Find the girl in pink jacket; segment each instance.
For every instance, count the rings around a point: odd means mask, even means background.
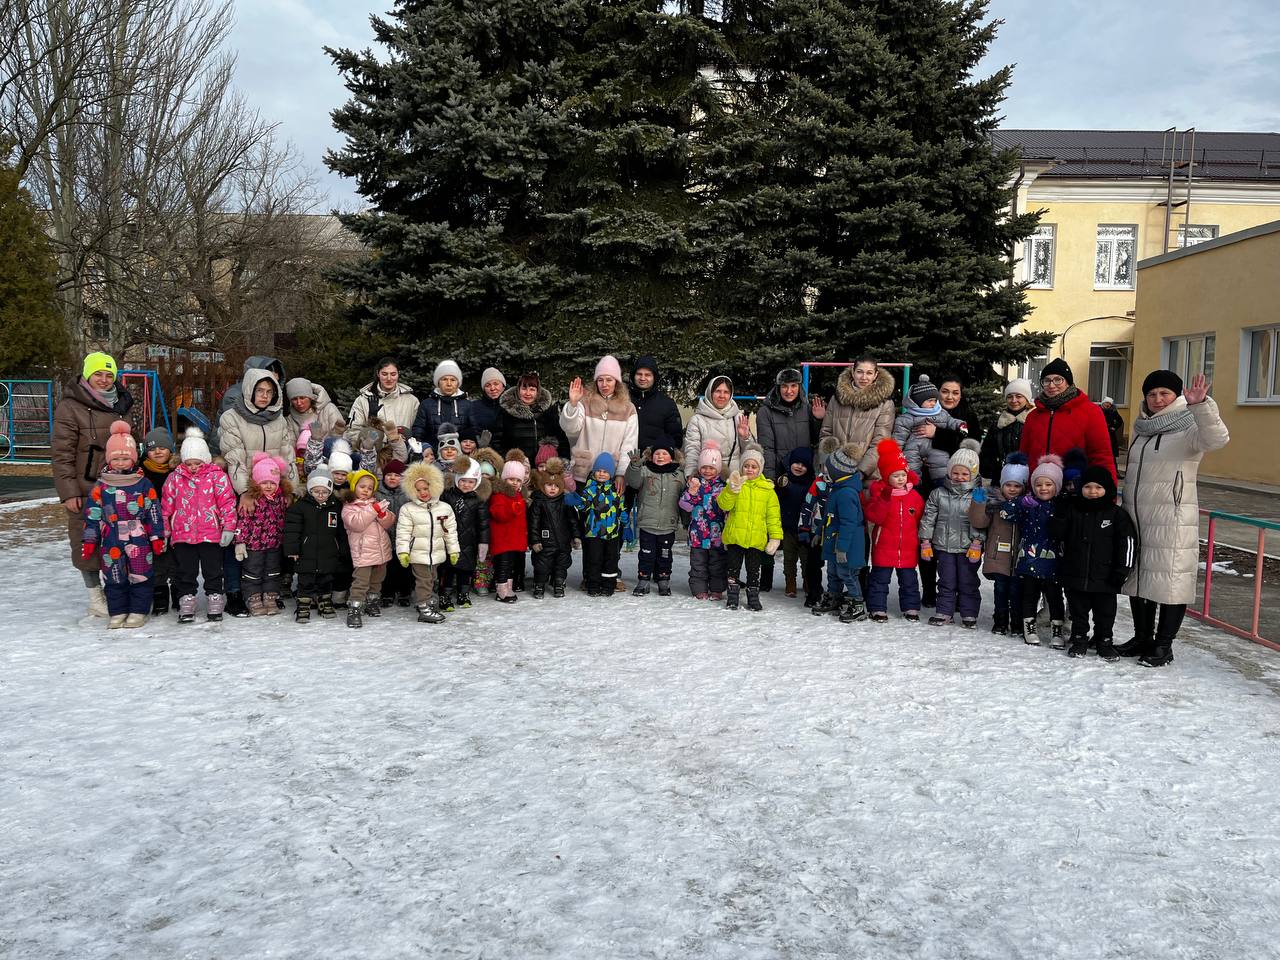
[[[197,600],[197,577],[202,575],[209,621],[221,620],[226,601],[223,585],[223,549],[232,543],[237,526],[236,499],[230,479],[224,470],[213,463],[209,449],[200,430],[189,428],[180,447],[180,465],[172,471],[164,484],[161,507],[178,571],[174,581],[179,594],[179,623],[190,623],[194,618]]]
[[[341,519],[347,532],[353,570],[347,617],[347,627],[358,628],[362,627],[362,610],[372,617],[380,617],[380,592],[386,573],[386,565],[393,558],[387,531],[397,522],[388,500],[374,500],[378,485],[377,478],[370,472],[362,469],[349,473],[348,484],[351,490],[346,494]]]

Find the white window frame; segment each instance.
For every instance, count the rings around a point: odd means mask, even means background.
[[[1043,369],[1050,361],[1049,348],[1044,348],[1043,353],[1039,355],[1020,362],[1017,367],[1018,377],[1030,380],[1034,386],[1038,387],[1040,380],[1040,374]]]
[[[1213,224],[1179,224],[1177,228],[1177,236],[1176,245],[1179,250],[1202,243],[1217,239],[1219,235],[1219,225]],[[1194,231],[1210,231],[1210,235],[1194,240],[1188,245],[1186,234],[1187,229]]]
[[[1134,224],[1099,223],[1095,233],[1095,257],[1091,267],[1094,273],[1094,289],[1110,291],[1134,291],[1136,284],[1136,275],[1138,256],[1139,226]],[[1132,230],[1133,251],[1130,282],[1126,284],[1118,284],[1114,282],[1117,259],[1116,252],[1119,247],[1118,241],[1131,238],[1113,237],[1104,237],[1100,235],[1104,229],[1111,230]],[[1105,243],[1110,249],[1108,254],[1109,268],[1109,276],[1113,278],[1112,282],[1099,282],[1096,273],[1096,266],[1099,249]]]
[[[1053,290],[1054,280],[1056,253],[1056,224],[1048,224],[1040,223],[1032,234],[1025,240],[1023,246],[1023,278],[1029,285],[1028,289]],[[1036,248],[1046,246],[1049,250],[1048,258],[1049,270],[1048,280],[1044,282],[1036,282],[1033,275]]]
[[[1127,343],[1095,342],[1090,346],[1089,373],[1087,382],[1091,383],[1094,364],[1099,363],[1103,365],[1103,372],[1101,378],[1104,393],[1096,397],[1090,396],[1093,401],[1100,403],[1107,389],[1108,375],[1108,368],[1117,364],[1122,365],[1121,375],[1117,378],[1121,387],[1111,394],[1117,408],[1127,408],[1129,404],[1130,381],[1132,373],[1132,345]],[[1124,357],[1110,356],[1095,356],[1095,352],[1102,351],[1123,351]]]
[[[1212,332],[1203,332],[1162,339],[1161,351],[1162,363],[1165,369],[1171,370],[1179,375],[1185,384],[1189,384],[1192,377],[1197,373],[1204,372],[1211,382],[1216,370],[1216,334]],[[1188,365],[1191,344],[1200,343],[1201,366],[1199,370],[1191,370]],[[1210,343],[1213,348],[1213,361],[1211,365],[1206,366],[1205,361]],[[1176,366],[1173,357],[1175,343],[1177,347],[1178,356]]]
[[[1245,405],[1280,405],[1280,390],[1275,389],[1276,377],[1276,364],[1280,359],[1280,323],[1244,329],[1241,333],[1240,373],[1238,388],[1238,403]],[[1249,397],[1249,385],[1253,372],[1251,368],[1253,334],[1269,331],[1272,337],[1268,359],[1269,364],[1267,378],[1271,385],[1269,394],[1264,397]]]

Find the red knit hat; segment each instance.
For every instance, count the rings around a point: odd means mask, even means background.
[[[138,457],[138,447],[131,434],[131,428],[129,423],[123,420],[118,420],[111,423],[110,435],[105,445],[104,460],[109,464],[113,454],[124,452],[131,457],[131,465],[136,465]]]
[[[904,455],[898,444],[892,438],[886,438],[877,443],[878,468],[881,478],[886,479],[894,472],[908,472],[908,465]]]

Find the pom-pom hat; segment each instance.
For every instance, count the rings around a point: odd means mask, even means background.
[[[699,454],[698,463],[699,468],[706,466],[713,467],[718,473],[722,468],[722,456],[718,442],[713,439],[704,442]]]
[[[976,476],[978,472],[980,444],[972,438],[967,438],[961,442],[959,449],[950,456],[948,463],[948,472],[955,466],[962,466],[968,469],[972,477]]]
[[[198,427],[189,427],[185,432],[179,453],[179,457],[181,461],[197,460],[203,463],[210,463],[212,459],[208,445],[204,438],[204,434]]]
[[[286,463],[280,458],[261,451],[253,453],[251,476],[254,483],[260,484],[266,481],[273,481],[278,484],[287,469]]]
[[[1036,480],[1043,477],[1051,480],[1054,484],[1056,492],[1061,491],[1063,483],[1063,472],[1062,459],[1056,455],[1048,454],[1040,459],[1031,474],[1030,481],[1033,488]]]
[[[129,456],[131,465],[137,464],[138,450],[137,445],[130,433],[130,424],[122,419],[112,422],[110,429],[110,435],[105,444],[104,458],[108,464],[114,455],[123,454]]]
[[[881,477],[886,480],[894,473],[908,471],[908,465],[900,446],[891,438],[885,438],[877,443],[877,467]]]
[[[1026,455],[1019,452],[1013,452],[1008,455],[1000,473],[1000,483],[1017,482],[1025,488],[1029,482],[1030,470]]]

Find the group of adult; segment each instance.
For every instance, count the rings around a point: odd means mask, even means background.
[[[245,361],[243,378],[223,395],[215,437],[238,495],[247,492],[255,451],[279,455],[294,470],[294,444],[303,429],[343,432],[353,441],[370,421],[407,437],[417,449],[436,444],[441,431],[457,433],[464,451],[484,442],[502,452],[519,448],[532,462],[551,453],[568,458],[575,479],[585,481],[598,455],[611,454],[620,484],[633,452],[665,442],[682,451],[686,471],[695,472],[702,447],[712,439],[718,444],[725,474],[738,470],[746,443],[758,442],[765,452],[764,474],[774,480],[785,475],[790,452],[831,440],[854,457],[868,480],[876,471],[876,443],[892,435],[896,379],[869,356],[842,369],[829,399],[808,397],[799,369],[782,369],[756,413],[756,432],[735,399],[730,377],[711,375],[686,425],[673,398],[661,389],[659,366],[653,357],[638,358],[626,379],[616,357],[602,357],[588,383],[574,378],[561,405],[533,371],[510,383],[498,368],[484,369],[475,398],[465,392],[463,371],[450,359],[434,367],[432,390],[422,399],[400,377],[400,365],[392,358],[381,359],[344,419],[324,388],[301,377],[287,380],[280,360],[258,355]],[[1204,454],[1226,445],[1229,435],[1202,375],[1185,387],[1174,372],[1158,369],[1145,378],[1140,414],[1134,424],[1123,500],[1141,536],[1139,561],[1124,591],[1131,597],[1137,635],[1120,652],[1135,655],[1168,649],[1194,595],[1198,557],[1197,467]],[[940,405],[966,429],[945,429],[929,423],[916,428],[938,449],[951,455],[967,437],[982,441],[979,472],[993,484],[1007,455],[1020,450],[1032,465],[1047,454],[1080,456],[1117,474],[1111,431],[1103,410],[1076,387],[1069,364],[1057,358],[1042,369],[1038,391],[1028,379],[1013,379],[1004,390],[1005,407],[985,430],[965,397],[961,378],[947,374],[937,381]],[[129,417],[134,397],[117,387],[114,359],[92,353],[56,408],[52,448],[55,485],[66,510],[73,560],[91,591],[99,586],[96,564],[81,558],[83,500],[100,472],[111,421]],[[923,565],[925,601],[934,580]]]

